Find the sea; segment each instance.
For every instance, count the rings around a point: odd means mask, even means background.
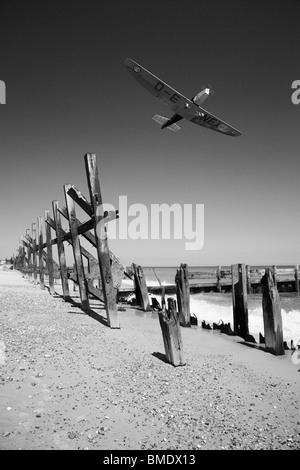
[[[198,320],[198,325],[203,319],[207,323],[217,323],[221,320],[225,323],[229,323],[233,326],[232,292],[221,293],[213,292],[206,293],[190,294],[190,305],[191,313],[195,314]],[[293,340],[294,344],[300,343],[300,293],[292,292],[279,293],[283,327],[283,339],[290,345],[290,341]],[[248,294],[248,310],[249,332],[258,342],[259,333],[264,334],[262,303],[262,295],[257,293],[255,294]],[[169,285],[174,285],[174,281],[177,267],[142,267],[146,280],[148,286]],[[189,267],[189,273],[204,273],[209,271],[213,268],[209,266],[193,267]],[[265,266],[251,266],[251,269],[255,269],[263,273]],[[123,280],[122,287],[129,286],[133,284],[131,280]],[[293,266],[286,266],[277,270],[282,273]],[[156,298],[160,302],[160,296],[150,294],[150,298]],[[222,266],[222,270],[229,270],[230,266]],[[176,295],[167,295],[166,297],[172,297],[176,299]]]

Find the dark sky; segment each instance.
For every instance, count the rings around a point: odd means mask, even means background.
[[[299,248],[299,143],[300,107],[291,102],[291,83],[299,78],[300,2],[295,0],[231,1],[130,1],[25,1],[1,0],[0,61],[0,77],[7,85],[6,104],[0,106],[1,199],[0,204],[2,222],[0,258],[11,256],[18,246],[19,238],[56,198],[64,203],[63,184],[72,183],[88,196],[83,157],[86,152],[96,152],[104,201],[118,206],[119,196],[127,195],[128,204],[141,203],[149,207],[155,203],[205,204],[205,244],[200,251],[186,251],[184,240],[112,240],[110,246],[125,263],[137,262],[146,265],[176,265],[182,261],[194,265],[244,263],[257,264],[279,264],[300,263]],[[182,121],[180,132],[162,131],[151,118],[156,113],[169,117],[170,111],[129,76],[123,64],[127,56],[132,58],[187,97],[193,97],[204,84],[211,84],[216,94],[205,102],[205,108],[241,131],[243,136],[233,138]]]

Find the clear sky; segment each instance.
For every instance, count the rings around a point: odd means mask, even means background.
[[[64,204],[63,184],[72,183],[88,196],[83,156],[89,151],[97,154],[103,200],[118,206],[119,195],[127,195],[128,204],[141,203],[148,208],[155,203],[205,204],[204,247],[197,251],[185,251],[185,240],[112,240],[109,247],[127,264],[133,262],[149,265],[178,265],[181,261],[193,265],[226,264],[241,262],[252,264],[300,264],[299,243],[299,191],[300,107],[291,102],[291,83],[300,77],[299,53],[300,35],[300,2],[296,0],[231,1],[171,0],[157,1],[115,0],[29,1],[1,0],[0,57],[0,79],[6,83],[6,105],[0,105],[1,209],[2,220],[0,258],[11,256],[18,249],[19,238],[56,199]],[[205,102],[204,107],[242,132],[242,136],[234,138],[182,121],[180,133],[161,129],[151,118],[156,113],[170,117],[171,113],[165,105],[145,91],[125,70],[124,62],[127,57],[132,58],[187,97],[193,97],[205,83],[213,86],[215,94]]]

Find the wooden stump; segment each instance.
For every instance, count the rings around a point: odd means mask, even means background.
[[[265,339],[261,333],[259,333],[259,344],[265,344]]]
[[[190,295],[188,275],[188,268],[187,264],[181,264],[179,269],[176,274],[175,279],[178,308],[179,315],[180,325],[186,327],[191,327],[190,316]]]
[[[140,307],[145,311],[150,311],[151,309],[149,299],[148,291],[145,278],[144,276],[142,267],[137,265],[133,263],[132,265],[133,269],[134,277],[135,293],[137,302]]]
[[[163,339],[167,360],[174,366],[181,366],[185,365],[183,353],[183,348],[180,327],[178,315],[175,308],[174,299],[168,297],[168,310],[164,309],[158,313],[159,317],[160,326],[162,331]]]
[[[247,294],[248,294],[252,293],[251,276],[251,269],[250,265],[246,265],[246,276],[247,290]]]
[[[165,290],[165,286],[162,286],[161,299],[161,309],[164,310],[166,306],[166,301]]]
[[[232,288],[233,310],[233,329],[235,334],[244,338],[249,334],[248,321],[248,309],[247,292],[246,271],[245,264],[236,264],[232,266]]]
[[[272,268],[266,268],[265,274],[261,280],[263,298],[262,299],[263,315],[265,339],[265,349],[275,355],[284,355],[283,333],[281,312],[278,291],[275,285],[274,278],[274,274]]]
[[[221,266],[217,266],[216,272],[217,286],[217,291],[220,293],[222,291],[221,280]]]
[[[297,264],[294,269],[295,285],[295,291],[298,292],[299,292],[299,268]]]
[[[273,265],[272,267],[272,271],[274,283],[274,285],[277,289],[277,276],[276,269],[276,265]]]

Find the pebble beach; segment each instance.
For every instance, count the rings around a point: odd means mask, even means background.
[[[155,450],[300,449],[300,364],[293,363],[290,350],[283,356],[274,356],[257,348],[247,346],[241,338],[228,336],[216,331],[203,330],[199,327],[181,328],[186,365],[176,368],[166,362],[163,340],[156,312],[146,313],[127,305],[119,312],[121,329],[111,329],[104,324],[105,311],[98,302],[91,300],[92,315],[83,313],[74,294],[74,302],[66,303],[58,292],[53,296],[24,278],[19,271],[0,271],[0,449],[91,450]]]

